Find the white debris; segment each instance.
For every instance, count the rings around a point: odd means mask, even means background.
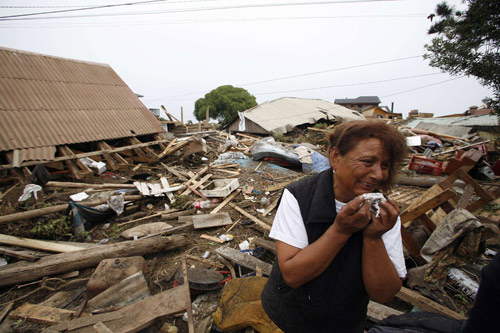
[[[32,195],[36,198],[34,199],[38,199],[37,195],[37,191],[38,192],[42,190],[42,187],[36,184],[29,184],[25,186],[23,193],[19,198],[18,201],[21,202],[28,200]]]

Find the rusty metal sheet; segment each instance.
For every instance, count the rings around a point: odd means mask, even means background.
[[[0,151],[53,146],[66,144],[96,141],[164,132],[160,123],[109,65],[67,59],[10,49],[0,48]]]

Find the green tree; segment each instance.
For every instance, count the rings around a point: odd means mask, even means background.
[[[209,118],[216,119],[220,124],[225,125],[227,124],[237,117],[237,111],[241,112],[257,105],[255,97],[246,90],[242,88],[234,87],[230,85],[223,85],[225,86],[220,86],[206,94],[203,98],[196,100],[194,114],[195,118],[199,121],[204,120],[206,116],[206,110],[209,106]]]
[[[453,75],[464,75],[476,77],[481,84],[493,90],[493,98],[486,98],[488,106],[494,109],[500,116],[500,0],[465,0],[468,6],[467,11],[458,11],[444,2],[437,5],[436,14],[429,15],[429,19],[437,18],[430,28],[428,33],[436,36],[425,47],[429,52],[424,57],[430,60],[430,65],[438,68]]]

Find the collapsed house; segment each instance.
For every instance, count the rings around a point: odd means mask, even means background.
[[[300,125],[309,124],[313,125],[320,120],[331,122],[345,122],[355,120],[362,120],[366,118],[358,112],[333,103],[318,99],[311,99],[287,97],[263,103],[243,112],[239,113],[239,118],[235,119],[228,127],[228,131],[234,131],[261,134],[289,133],[293,128]]]
[[[143,104],[136,95],[109,65],[62,58],[0,47],[0,157],[2,170],[30,166],[41,162],[62,161],[61,157],[67,157],[80,153],[112,148],[120,138],[129,145],[140,144],[144,138],[145,142],[162,139],[158,134],[164,131],[159,122]],[[64,163],[71,166],[72,170],[85,168],[67,158]],[[123,158],[113,164],[127,164]],[[75,176],[80,177],[80,172],[75,172]],[[52,166],[62,168],[53,162]]]

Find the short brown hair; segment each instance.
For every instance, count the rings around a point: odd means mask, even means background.
[[[373,138],[380,140],[389,155],[389,163],[390,163],[388,179],[381,185],[381,190],[386,191],[390,189],[394,182],[396,173],[402,162],[407,155],[407,146],[405,137],[394,127],[386,124],[384,121],[374,120],[360,120],[356,121],[352,121],[336,126],[333,131],[327,134],[329,145],[329,149],[336,148],[342,156],[343,156],[353,149],[360,141]]]

